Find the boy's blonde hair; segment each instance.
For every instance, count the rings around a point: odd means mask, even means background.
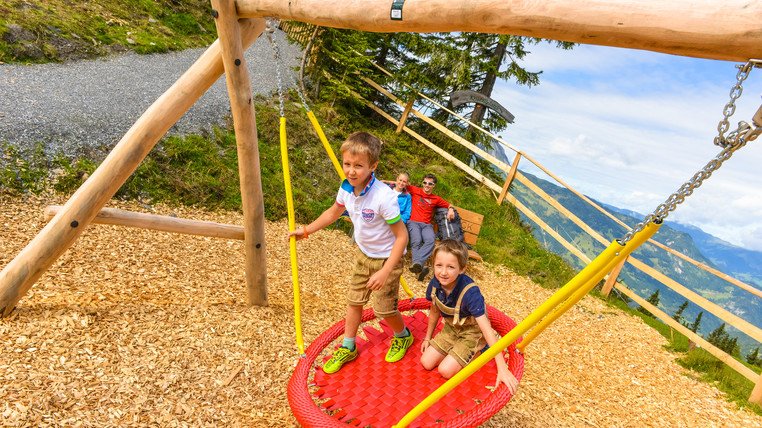
[[[463,242],[452,239],[443,239],[436,245],[432,255],[432,259],[435,260],[437,254],[441,251],[454,255],[457,259],[461,269],[465,268],[468,262],[469,252],[468,247]]]
[[[347,137],[340,149],[341,153],[348,151],[353,154],[365,154],[368,158],[371,166],[379,161],[382,144],[379,138],[367,132],[355,132]]]

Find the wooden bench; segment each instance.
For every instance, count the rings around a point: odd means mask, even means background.
[[[483,220],[484,216],[481,214],[452,205],[460,215],[462,227],[464,234],[464,242],[472,247],[476,244]],[[469,258],[479,261],[484,260],[475,250],[469,249]],[[348,216],[342,216],[342,220],[352,223]],[[438,228],[437,224],[433,222],[434,231],[437,232]]]
[[[452,205],[458,213],[461,219],[462,228],[464,233],[464,242],[472,247],[476,244],[484,217],[483,215],[463,208]],[[475,250],[469,250],[469,257],[482,262],[482,258]],[[436,223],[434,223],[435,232],[438,229]]]

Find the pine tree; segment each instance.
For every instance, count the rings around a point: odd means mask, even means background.
[[[703,316],[703,311],[700,311],[694,321],[689,328],[692,332],[696,333],[700,327],[702,318]]]
[[[375,94],[361,77],[368,77],[390,89],[402,100],[414,99],[413,92],[417,91],[443,104],[452,92],[458,90],[473,90],[490,97],[498,80],[512,81],[517,84],[533,86],[539,84],[540,71],[528,71],[517,62],[530,53],[527,47],[542,42],[539,38],[465,32],[420,34],[416,33],[374,33],[326,28],[317,32],[310,45],[310,61],[306,61],[315,93],[334,98],[352,98],[351,92],[358,93],[385,107],[391,107],[395,104],[384,96]],[[493,178],[503,179],[491,166],[478,164],[469,150],[428,127],[419,126],[414,118],[408,125],[466,163],[475,164],[481,172]],[[446,124],[451,130],[487,150],[493,147],[492,140],[435,106],[417,98],[423,112]],[[495,134],[504,130],[508,124],[504,118],[478,104],[457,106],[454,111]],[[390,71],[393,76],[388,76],[375,69],[370,60]],[[574,43],[554,42],[559,48],[570,49]]]
[[[656,307],[658,307],[658,306],[660,302],[660,290],[657,289],[646,301]],[[640,312],[645,314],[651,317],[654,317],[654,315],[650,313],[647,309],[642,306],[639,306],[637,310]]]
[[[730,336],[725,329],[727,324],[722,323],[719,327],[712,331],[707,338],[707,341],[714,345],[720,349],[731,355],[734,353],[737,347],[737,338]]]
[[[684,319],[682,315],[689,303],[686,299],[679,307],[672,317],[674,320],[684,325]]]
[[[751,352],[746,356],[746,360],[749,364],[756,365],[762,365],[762,359],[760,359],[759,352],[759,347],[757,347]]]

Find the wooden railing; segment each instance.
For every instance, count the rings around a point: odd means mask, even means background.
[[[510,166],[416,109],[416,98],[400,99],[389,90],[367,77],[362,77],[365,82],[399,106],[399,119],[356,93],[352,94],[394,125],[398,133],[405,132],[452,163],[466,173],[498,194],[497,204],[507,201],[565,248],[569,252],[586,264],[592,260],[585,253],[563,237],[509,191],[516,180],[594,239],[605,246],[610,242],[561,203],[541,189],[517,169],[522,158],[531,163],[586,203],[622,227],[623,231],[631,229],[624,222],[569,185],[532,157],[507,143],[500,138],[454,112],[432,99],[416,91],[417,96],[458,118],[514,152],[515,156]],[[604,295],[614,288],[640,305],[662,321],[682,334],[755,384],[749,401],[762,405],[762,377],[727,353],[713,345],[642,298],[616,279],[623,266],[624,262],[612,270],[603,287]],[[631,266],[649,276],[675,292],[758,342],[762,342],[762,329],[712,302],[675,280],[631,255],[626,260]],[[499,185],[407,126],[406,122],[411,115],[442,133],[507,174],[504,183]],[[762,297],[762,291],[654,240],[649,239],[648,243],[758,297]],[[378,65],[372,64],[379,70],[393,78],[392,74]]]

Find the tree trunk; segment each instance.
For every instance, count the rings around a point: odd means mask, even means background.
[[[491,71],[488,72],[482,86],[478,92],[490,98],[497,78],[496,71],[498,71],[501,64],[506,53],[506,44],[502,43],[498,43],[493,58],[493,63],[496,64],[495,72]],[[480,126],[484,118],[486,111],[486,106],[477,103],[471,115],[471,122]]]

